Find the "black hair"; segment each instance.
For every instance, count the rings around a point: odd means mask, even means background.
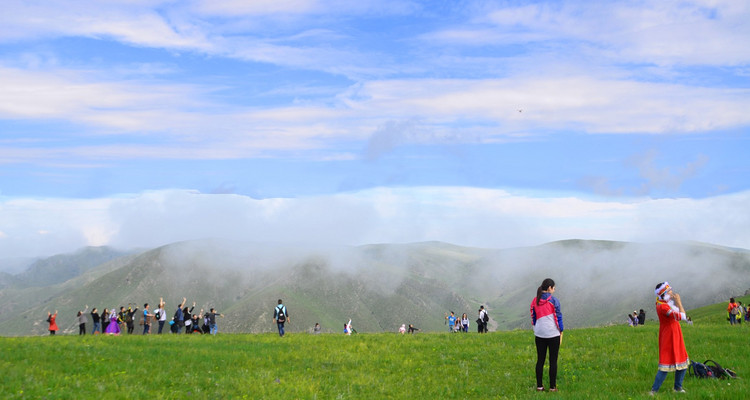
[[[735,302],[735,298],[733,297],[730,298],[730,303],[734,303]]]
[[[539,305],[543,291],[547,290],[551,287],[555,287],[555,282],[551,278],[547,278],[543,280],[542,284],[538,287],[537,292],[536,300],[536,304]]]

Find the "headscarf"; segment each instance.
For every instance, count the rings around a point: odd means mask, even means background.
[[[655,290],[655,295],[656,293],[657,298],[662,300],[664,299],[664,295],[671,289],[671,287],[667,281],[664,282],[660,284],[659,284]]]

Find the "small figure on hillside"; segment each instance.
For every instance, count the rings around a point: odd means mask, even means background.
[[[643,325],[645,324],[646,314],[644,310],[645,309],[640,309],[639,312],[638,317],[638,321],[639,325]]]
[[[93,328],[91,334],[93,335],[102,333],[101,323],[100,320],[100,316],[96,307],[94,307],[90,313],[92,317],[93,324]]]
[[[128,334],[133,334],[134,330],[135,317],[137,310],[138,312],[138,307],[133,308],[134,304],[130,303],[127,310],[125,314],[125,320]]]
[[[110,313],[109,311],[106,307],[101,314],[102,333],[105,333],[108,327],[109,323],[109,319]]]
[[[112,335],[119,335],[121,331],[120,326],[118,322],[118,314],[113,306],[107,320],[109,321],[105,330],[105,333]]]
[[[348,322],[344,324],[344,334],[347,335],[351,335],[353,331],[353,329],[351,324],[351,320],[350,318]]]
[[[192,325],[193,321],[191,313],[192,313],[195,307],[196,303],[197,302],[193,302],[192,307],[189,308],[185,305],[182,311],[183,313],[183,324],[185,328],[185,334],[189,334],[193,332],[193,327]]]
[[[183,305],[186,304],[186,299],[184,296],[182,302],[178,305],[173,317],[173,324],[171,324],[171,330],[173,333],[180,334],[183,326],[185,326],[185,316],[183,312]]]
[[[56,333],[59,329],[56,323],[56,318],[58,313],[57,309],[53,314],[48,311],[48,314],[47,321],[49,325],[49,331],[51,336],[55,335]]]
[[[640,321],[639,320],[637,311],[634,310],[632,314],[633,322],[634,322],[634,326],[636,326],[640,325]]]
[[[159,325],[157,334],[162,334],[163,329],[167,318],[165,308],[166,303],[164,302],[163,298],[160,298],[159,304],[157,309],[155,310],[154,315],[155,320],[157,320]]]
[[[466,313],[463,313],[461,319],[461,328],[462,332],[467,333],[469,329],[469,324],[470,322]]]
[[[316,322],[314,327],[313,330],[313,334],[320,334],[321,332],[321,328],[320,324]]]
[[[86,314],[88,311],[88,305],[86,305],[84,310],[82,311],[78,311],[77,317],[77,321],[79,325],[79,335],[85,335],[86,333],[86,328],[87,318]]]
[[[483,305],[481,305],[478,311],[478,319],[476,320],[478,329],[478,333],[486,333],[488,332],[487,325],[488,320],[489,322],[489,318],[488,314]]]
[[[152,321],[152,319],[154,316],[150,311],[149,306],[150,308],[149,303],[144,303],[143,318],[142,323],[144,328],[143,329],[143,335],[150,334],[150,330]]]
[[[284,327],[285,323],[290,322],[290,318],[289,317],[287,308],[283,304],[282,299],[278,299],[278,303],[274,310],[273,320],[277,325],[279,336],[283,337],[285,333],[285,329]]]
[[[691,317],[687,317],[687,324],[692,326],[693,325],[693,321],[692,321]]]
[[[445,318],[448,322],[449,330],[451,333],[455,331],[455,326],[457,318],[456,317],[453,311],[450,311],[450,315],[445,314]]]
[[[737,323],[737,317],[739,313],[739,306],[735,301],[734,297],[730,297],[729,303],[727,309],[730,325],[733,325]]]
[[[537,289],[536,297],[532,300],[530,308],[531,320],[533,328],[537,353],[536,374],[537,391],[544,391],[543,382],[543,373],[546,355],[549,350],[549,392],[557,392],[556,381],[558,353],[561,345],[564,328],[560,302],[554,295],[555,289],[555,282],[547,277]]]
[[[413,334],[420,330],[420,329],[417,328],[412,325],[414,324],[409,324],[408,332],[409,334]]]
[[[737,307],[739,311],[738,310],[737,319],[737,324],[741,325],[743,318],[747,313],[746,314],[746,309],[743,305],[741,301],[737,301],[738,307]]]
[[[674,392],[685,392],[682,385],[684,377],[689,365],[689,361],[679,321],[687,320],[680,295],[674,292],[669,283],[665,281],[656,285],[655,292],[657,297],[656,304],[656,310],[660,325],[659,330],[659,356],[658,371],[650,393],[652,395],[656,393],[666,378],[668,372],[675,371]]]
[[[637,325],[637,323],[634,319],[632,314],[627,314],[627,319],[629,326],[633,327]]]
[[[211,308],[209,313],[208,314],[208,321],[210,334],[214,335],[218,332],[218,328],[216,320],[217,315],[220,317],[224,317],[224,315],[220,313],[219,313],[213,308]]]
[[[399,329],[399,333],[401,334],[405,334],[406,332],[406,325],[404,324],[402,324]]]

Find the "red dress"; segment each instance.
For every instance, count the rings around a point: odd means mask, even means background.
[[[56,318],[57,314],[52,314],[54,315],[50,315],[49,324],[49,331],[57,331],[58,329],[58,327],[56,323]]]
[[[689,365],[689,358],[685,346],[679,321],[682,319],[681,314],[673,309],[670,305],[660,300],[656,302],[656,311],[659,318],[660,325],[659,332],[659,362],[658,369],[662,371],[672,372],[671,371],[687,369]]]

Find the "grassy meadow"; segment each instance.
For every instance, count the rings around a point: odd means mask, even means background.
[[[646,398],[656,372],[658,323],[648,320],[647,325],[635,328],[626,325],[566,330],[560,353],[557,393],[536,393],[534,373],[535,353],[533,334],[529,331],[508,331],[480,334],[419,333],[415,335],[401,335],[394,333],[362,333],[350,336],[335,334],[312,335],[303,333],[289,334],[283,338],[273,334],[220,334],[216,336],[198,335],[7,337],[0,338],[3,397],[13,399],[120,399],[323,399],[548,398],[573,399],[596,398]],[[736,371],[740,378],[733,380],[700,380],[687,376],[685,382],[686,395],[672,393],[673,373],[667,379],[657,397],[733,399],[745,397],[750,389],[747,379],[750,373],[749,325],[729,326],[722,314],[722,303],[689,312],[696,324],[682,327],[690,358],[701,361],[710,358]]]

